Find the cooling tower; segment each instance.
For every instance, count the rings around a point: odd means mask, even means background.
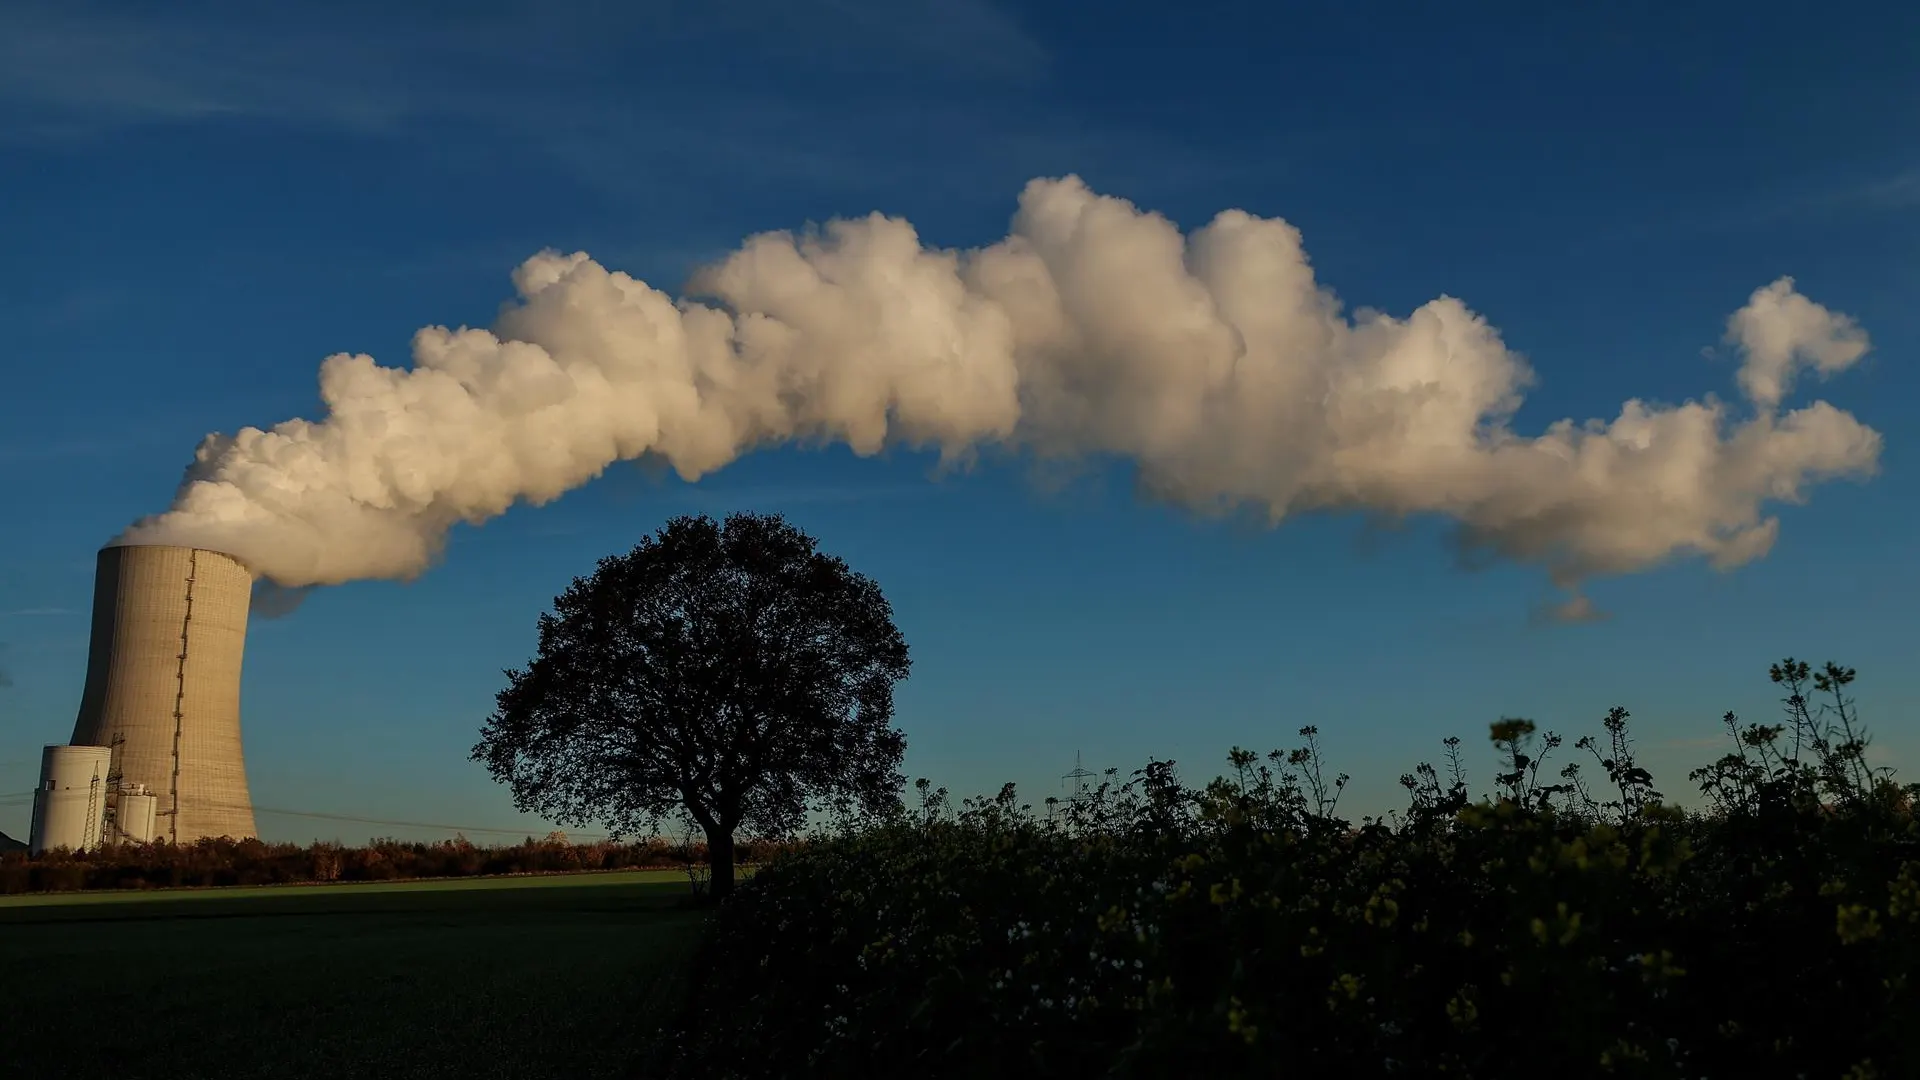
[[[108,547],[98,553],[89,664],[72,743],[112,748],[116,785],[142,785],[158,799],[152,838],[186,844],[204,837],[254,837],[254,817],[243,765],[239,716],[241,666],[252,587],[251,574],[232,556],[207,550],[169,546]]]

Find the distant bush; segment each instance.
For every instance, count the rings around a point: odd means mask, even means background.
[[[511,845],[480,846],[463,839],[440,842],[408,842],[382,838],[359,848],[324,842],[305,846],[256,840],[206,839],[189,844],[124,845],[87,853],[57,851],[31,857],[23,851],[0,853],[0,894],[107,889],[249,885],[344,881],[372,881],[634,869],[678,869],[705,864],[704,844],[676,844],[658,839],[634,843],[571,843],[556,834]],[[742,841],[738,847],[740,860],[750,863],[771,855],[777,848],[764,842]]]
[[[1787,724],[1745,726],[1726,716],[1735,751],[1692,775],[1708,806],[1686,813],[1667,804],[1634,758],[1624,709],[1607,716],[1601,738],[1576,742],[1605,778],[1598,794],[1575,762],[1543,777],[1544,760],[1562,741],[1525,720],[1501,720],[1490,733],[1502,760],[1494,794],[1471,800],[1453,739],[1444,775],[1426,764],[1401,780],[1411,796],[1407,811],[1354,826],[1334,814],[1345,776],[1325,781],[1312,727],[1302,748],[1266,758],[1234,750],[1231,774],[1195,791],[1160,761],[1042,819],[1017,802],[1012,788],[952,810],[922,782],[919,809],[835,833],[772,861],[716,913],[693,974],[686,1011],[653,1048],[666,1075],[714,1077],[883,1075],[1065,1077],[1300,1075],[1319,1077],[1920,1077],[1920,834],[1911,787],[1864,765],[1865,737],[1843,692],[1853,672],[1789,662],[1772,670],[1786,689]]]

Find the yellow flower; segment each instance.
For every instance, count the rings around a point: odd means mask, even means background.
[[[1909,862],[1903,865],[1900,875],[1889,883],[1889,901],[1887,911],[1890,918],[1910,922],[1920,922],[1920,863]]]
[[[1239,899],[1243,894],[1241,883],[1238,878],[1234,878],[1228,883],[1215,883],[1210,890],[1210,898],[1212,903],[1216,905],[1224,904],[1231,900]]]
[[[1377,895],[1368,901],[1364,915],[1367,924],[1385,927],[1392,926],[1398,914],[1398,902],[1384,896]]]
[[[1876,937],[1882,931],[1877,912],[1860,904],[1841,905],[1837,910],[1836,927],[1838,935],[1844,944],[1851,944]]]
[[[1231,997],[1228,1013],[1228,1027],[1230,1032],[1240,1035],[1246,1043],[1251,1044],[1256,1040],[1258,1030],[1257,1026],[1247,1022],[1249,1017],[1239,998]]]

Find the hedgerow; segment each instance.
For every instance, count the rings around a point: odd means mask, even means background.
[[[1866,739],[1845,690],[1854,672],[1787,661],[1771,672],[1787,691],[1785,724],[1748,726],[1727,715],[1734,751],[1691,776],[1707,805],[1687,812],[1669,804],[1634,758],[1625,709],[1607,715],[1601,736],[1576,742],[1600,773],[1590,784],[1578,760],[1541,775],[1560,738],[1520,719],[1492,725],[1502,765],[1493,794],[1470,799],[1457,740],[1447,740],[1446,775],[1427,764],[1405,777],[1407,810],[1354,825],[1335,813],[1346,776],[1325,782],[1314,728],[1297,751],[1230,755],[1231,773],[1197,790],[1181,784],[1170,762],[1153,762],[1123,782],[1115,774],[1085,802],[1034,814],[1009,788],[955,809],[922,782],[918,809],[838,830],[769,863],[712,917],[683,1013],[653,1048],[663,1074],[707,1077],[920,1075],[934,1077],[1396,1076],[1897,1077],[1920,1075],[1920,1005],[1910,979],[1920,958],[1920,834],[1911,787],[1865,764]]]
[[[705,844],[694,842],[673,843],[659,838],[630,843],[612,842],[572,843],[558,834],[509,845],[477,845],[463,838],[429,843],[379,838],[359,847],[326,842],[302,845],[248,839],[208,838],[189,843],[124,844],[83,852],[56,850],[35,856],[23,851],[0,853],[0,895],[37,892],[398,880],[635,869],[681,869],[705,864]],[[768,856],[780,846],[756,840],[742,840],[736,856],[749,863]]]

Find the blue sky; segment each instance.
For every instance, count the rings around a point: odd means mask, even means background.
[[[30,789],[40,745],[69,736],[83,673],[93,550],[137,517],[164,509],[201,435],[316,414],[318,361],[345,350],[404,364],[415,328],[492,322],[518,262],[542,248],[579,249],[668,291],[752,233],[880,210],[911,219],[929,244],[971,248],[1000,239],[1026,180],[1069,173],[1192,228],[1233,207],[1299,226],[1320,278],[1348,303],[1402,314],[1445,293],[1481,312],[1539,374],[1513,424],[1535,434],[1557,418],[1612,417],[1629,397],[1669,402],[1733,392],[1733,366],[1717,346],[1730,313],[1777,276],[1868,329],[1875,348],[1853,371],[1809,388],[1886,436],[1877,477],[1816,487],[1765,559],[1722,574],[1694,558],[1587,585],[1608,621],[1545,626],[1528,614],[1554,595],[1537,566],[1461,567],[1441,521],[1381,533],[1348,516],[1300,516],[1275,529],[1195,518],[1138,496],[1124,467],[1104,465],[1057,486],[1004,459],[935,481],[922,453],[859,459],[842,448],[761,451],[691,486],[622,466],[556,503],[455,532],[443,562],[412,584],[372,581],[319,590],[290,618],[255,623],[243,689],[249,776],[270,839],[437,833],[317,815],[537,831],[466,756],[504,668],[526,659],[536,616],[570,578],[679,513],[780,510],[884,586],[915,656],[898,700],[910,771],[966,793],[1017,780],[1037,802],[1082,753],[1093,768],[1172,756],[1195,779],[1213,774],[1229,745],[1290,746],[1299,725],[1316,723],[1360,813],[1397,805],[1394,779],[1456,732],[1481,749],[1487,722],[1514,713],[1576,735],[1624,703],[1669,793],[1714,753],[1719,713],[1772,716],[1766,664],[1784,653],[1850,662],[1887,763],[1920,767],[1912,612],[1920,602],[1913,550],[1920,315],[1920,71],[1911,62],[1920,12],[1900,4],[1612,6],[1582,14],[1514,4],[1177,5],[989,4],[981,0],[730,3],[579,4],[323,5],[294,17],[239,5],[10,4],[0,15],[0,318],[7,330],[0,461],[13,488],[0,532],[0,796]],[[25,832],[25,802],[0,799],[0,831]]]

